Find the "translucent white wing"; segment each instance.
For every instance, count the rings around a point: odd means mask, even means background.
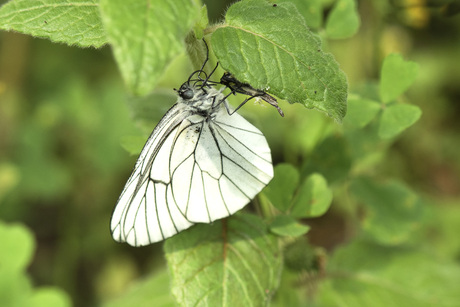
[[[270,150],[266,140],[262,133],[237,113],[229,116],[223,106],[210,118],[190,111],[182,104],[176,104],[164,117],[152,134],[141,153],[134,170],[119,199],[112,217],[111,228],[114,239],[135,246],[140,246],[163,240],[199,222],[206,223],[228,216],[242,208],[263,189],[273,176]]]

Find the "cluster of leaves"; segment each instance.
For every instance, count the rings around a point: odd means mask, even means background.
[[[0,255],[0,300],[3,306],[29,306],[33,307],[48,306],[55,306],[62,307],[71,306],[70,298],[63,291],[53,287],[49,287],[33,288],[30,278],[25,271],[32,258],[35,248],[35,242],[32,234],[29,229],[19,224],[7,224],[0,221],[0,240],[3,252]]]
[[[323,305],[432,304],[442,298],[445,305],[458,301],[453,287],[439,287],[440,284],[458,285],[458,268],[449,264],[438,264],[410,244],[424,216],[424,207],[417,195],[403,183],[394,180],[382,182],[368,174],[398,135],[417,121],[421,114],[420,108],[403,102],[401,96],[414,81],[417,74],[417,65],[395,54],[386,57],[382,66],[380,83],[361,89],[350,95],[347,108],[347,80],[332,55],[323,51],[321,38],[310,30],[323,30],[323,38],[340,39],[352,36],[360,26],[355,0],[337,0],[323,22],[323,1],[281,1],[249,0],[236,3],[229,8],[222,24],[209,26],[206,8],[197,0],[138,2],[134,4],[119,0],[41,0],[14,0],[0,8],[0,27],[80,47],[97,47],[110,44],[122,76],[129,91],[137,95],[145,95],[153,90],[174,58],[183,51],[184,37],[195,65],[200,65],[205,57],[200,39],[206,39],[221,67],[254,87],[265,89],[282,99],[324,112],[337,121],[344,121],[343,130],[328,122],[329,131],[338,130],[310,144],[311,154],[298,167],[285,163],[276,166],[274,178],[257,200],[264,217],[242,214],[208,225],[198,225],[168,240],[164,247],[172,281],[172,291],[169,291],[168,273],[163,271],[140,283],[119,299],[109,302],[105,306],[122,306],[147,303],[168,306],[176,301],[183,305],[207,304],[212,305],[260,305],[270,302],[278,289],[272,304],[283,306],[303,305],[306,296],[304,283],[309,283],[312,272],[318,288],[313,295],[316,301]],[[325,266],[320,258],[321,252],[307,243],[303,237],[310,229],[305,220],[323,215],[330,207],[334,198],[334,205],[357,222],[359,234],[354,241],[336,251]],[[23,268],[31,258],[29,254],[12,276],[24,279]],[[0,236],[23,247],[32,244],[23,239],[9,239],[6,232]],[[62,307],[67,304],[66,296],[53,293],[50,299],[60,299]],[[38,290],[30,296],[37,301],[42,300]],[[20,286],[30,292],[30,283]],[[137,143],[130,138],[126,143]],[[283,271],[283,253],[286,267]]]

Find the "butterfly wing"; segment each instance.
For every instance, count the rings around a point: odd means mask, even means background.
[[[263,189],[273,176],[273,170],[270,151],[266,139],[260,131],[236,113],[229,116],[222,104],[214,116],[208,117],[181,110],[179,104],[167,113],[152,134],[141,153],[135,168],[122,193],[113,214],[111,227],[114,239],[135,246],[141,246],[160,241],[190,227],[195,223],[208,223],[230,215],[241,209]]]
[[[266,186],[273,176],[273,170],[270,151],[266,139],[260,131],[237,113],[230,116],[222,105],[213,119],[202,121],[190,118],[193,127],[192,132],[199,131],[199,137],[193,147],[193,151],[179,149],[187,146],[177,146],[172,155],[171,163],[172,175],[172,189],[175,201],[179,209],[188,220],[194,223],[208,223],[229,216],[242,208]],[[187,132],[184,131],[177,143],[183,144],[187,142]]]
[[[143,148],[132,173],[119,198],[114,210],[111,221],[112,236],[116,241],[125,242],[133,246],[141,246],[162,240],[194,225],[182,216],[174,207],[169,205],[173,202],[170,181],[169,158],[171,154],[172,145],[184,121],[190,114],[185,108],[183,104],[176,104],[165,115],[154,130]]]

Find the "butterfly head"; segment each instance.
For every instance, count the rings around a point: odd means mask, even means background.
[[[177,91],[180,97],[185,100],[189,100],[193,98],[195,94],[195,88],[187,82],[186,82],[181,85],[181,87]]]

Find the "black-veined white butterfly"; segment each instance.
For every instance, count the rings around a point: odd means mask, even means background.
[[[207,59],[201,69],[193,73],[178,91],[178,100],[164,116],[155,128],[143,148],[132,173],[119,198],[113,213],[111,221],[112,236],[116,241],[125,242],[133,246],[141,246],[160,241],[172,236],[196,223],[209,223],[228,216],[243,208],[266,186],[273,176],[273,170],[270,149],[264,136],[260,131],[237,113],[232,113],[224,95],[211,85],[217,82],[211,82],[203,69]]]

